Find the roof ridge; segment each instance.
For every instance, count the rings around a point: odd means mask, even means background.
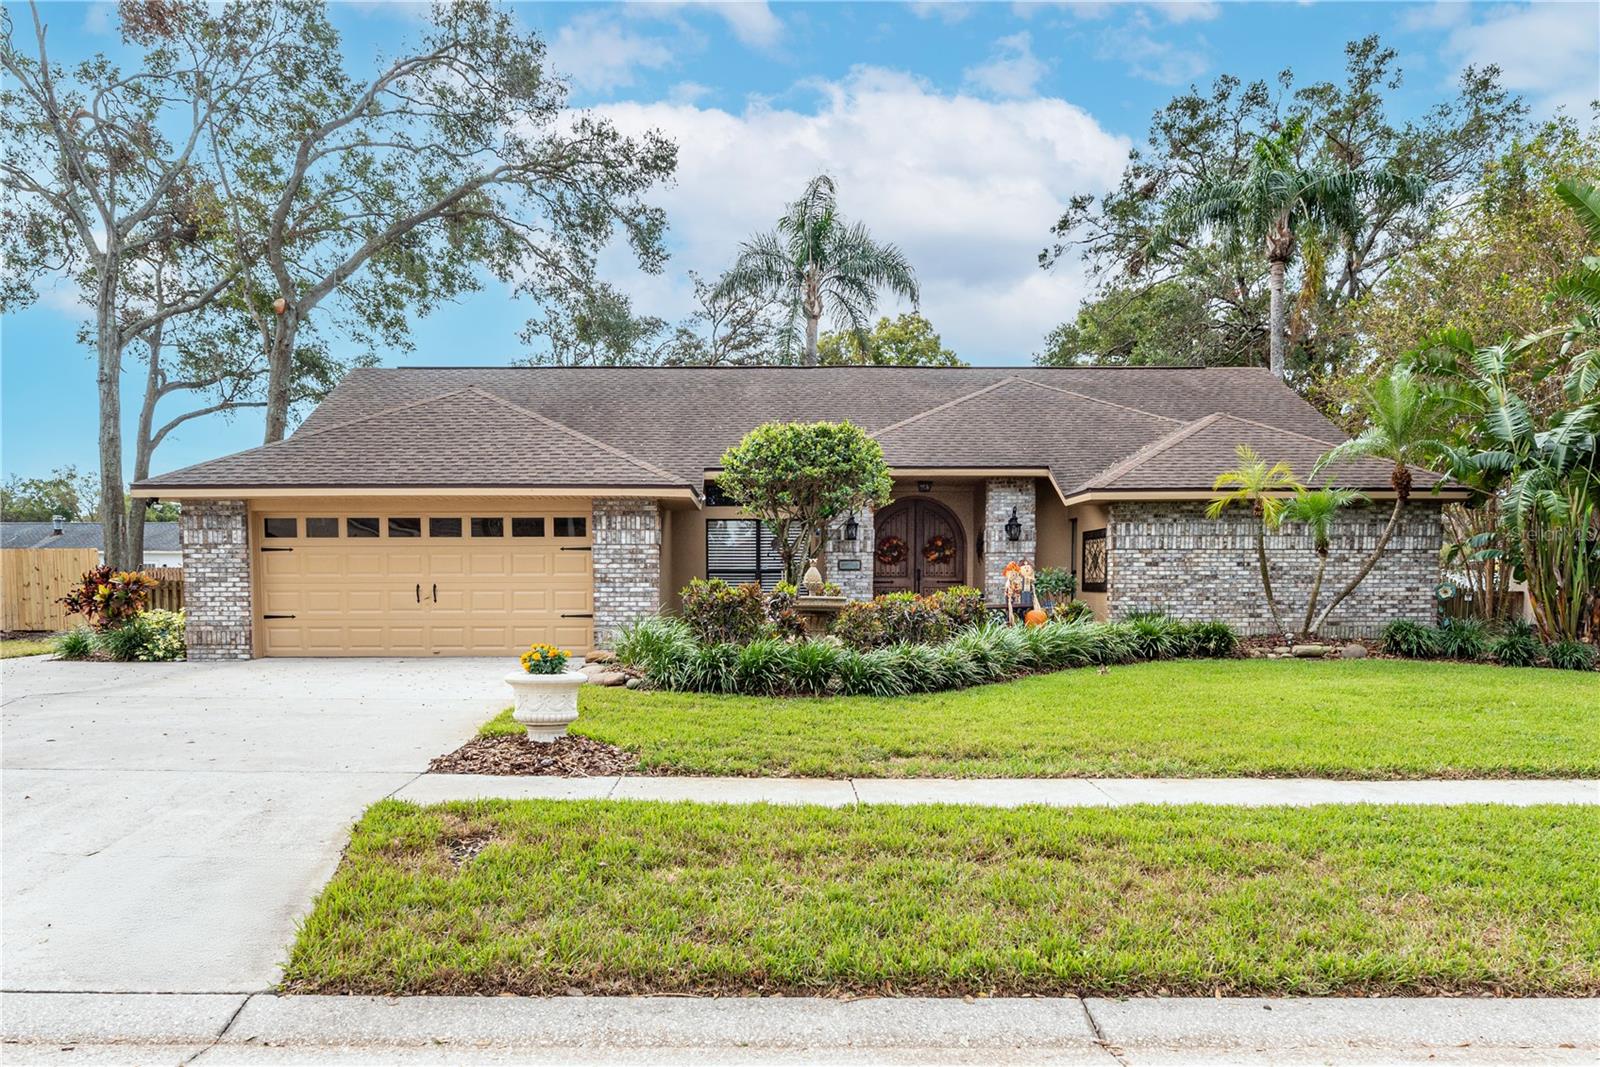
[[[1337,443],[1320,438],[1295,430],[1267,423],[1230,413],[1220,413],[1225,417],[1239,422],[1278,432],[1300,437],[1330,447]]]
[[[875,437],[899,429],[907,425],[995,390],[1007,384],[1024,380],[1014,375],[1007,376],[987,386],[949,400],[897,422],[870,432],[868,436]]]
[[[1078,397],[1093,402],[1175,423],[1182,425],[1184,420],[1096,397],[1047,383],[1035,381],[1031,379],[1018,377],[1018,380],[1037,387],[1054,391],[1067,395]]]
[[[534,419],[635,465],[656,475],[667,478],[672,484],[686,484],[681,475],[675,475],[627,453],[618,448],[496,394],[474,383],[459,391],[469,391],[479,394],[523,415]]]
[[[1169,449],[1223,418],[1230,417],[1221,412],[1213,412],[1182,426],[1168,435],[1148,443],[1129,455],[1085,479],[1073,492],[1077,493],[1092,487],[1097,482],[1113,480],[1124,476]]]

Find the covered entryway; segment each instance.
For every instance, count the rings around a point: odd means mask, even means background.
[[[592,646],[593,593],[590,506],[588,501],[561,501],[533,508],[480,507],[475,504],[446,507],[380,502],[335,510],[305,507],[255,510],[250,517],[255,560],[257,652],[267,656],[512,655],[539,641],[580,653]]]
[[[874,592],[878,594],[909,590],[927,594],[966,583],[966,546],[962,525],[950,508],[931,499],[913,498],[895,502],[877,514],[875,522]]]

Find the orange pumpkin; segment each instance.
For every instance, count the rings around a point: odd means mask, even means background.
[[[1036,607],[1029,610],[1024,617],[1025,624],[1030,627],[1042,625],[1048,621],[1049,616],[1045,611]]]

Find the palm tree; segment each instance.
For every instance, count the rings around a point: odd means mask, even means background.
[[[1367,498],[1359,491],[1329,487],[1315,490],[1303,490],[1285,506],[1283,514],[1285,520],[1306,525],[1312,534],[1314,549],[1319,558],[1309,594],[1302,630],[1303,636],[1316,637],[1313,621],[1315,609],[1319,599],[1329,555],[1331,526],[1339,511],[1359,501],[1363,501]]]
[[[1302,164],[1295,156],[1304,132],[1304,122],[1294,118],[1273,138],[1258,138],[1251,163],[1243,175],[1213,178],[1182,191],[1167,205],[1165,218],[1146,241],[1145,258],[1154,256],[1190,234],[1213,227],[1224,232],[1233,247],[1259,244],[1269,265],[1270,314],[1269,335],[1271,371],[1283,379],[1287,338],[1285,277],[1297,250],[1299,231],[1311,225],[1352,239],[1360,223],[1359,197],[1371,191],[1403,204],[1417,201],[1424,194],[1423,182],[1385,167],[1369,169]]]
[[[1205,514],[1210,518],[1219,518],[1231,503],[1248,503],[1257,520],[1255,538],[1260,577],[1270,615],[1278,634],[1288,637],[1271,584],[1265,545],[1266,532],[1279,528],[1288,503],[1283,494],[1304,491],[1288,465],[1281,462],[1270,465],[1249,445],[1238,445],[1236,450],[1239,466],[1220,474],[1213,485],[1215,490],[1230,490],[1209,505]]]
[[[1392,464],[1391,485],[1395,493],[1395,502],[1389,520],[1376,543],[1351,580],[1334,596],[1315,621],[1312,631],[1319,631],[1332,611],[1358,587],[1379,559],[1396,529],[1403,509],[1412,491],[1411,466],[1422,466],[1443,452],[1446,446],[1440,437],[1450,407],[1445,398],[1430,390],[1405,365],[1398,365],[1386,376],[1370,384],[1364,395],[1364,416],[1368,427],[1354,438],[1324,453],[1313,468],[1313,477],[1327,466],[1359,458],[1385,459]]]
[[[792,351],[799,321],[804,320],[804,366],[817,366],[820,323],[825,313],[837,324],[864,336],[876,307],[879,289],[887,289],[917,305],[920,290],[913,270],[898,247],[876,241],[861,223],[848,223],[837,213],[834,181],[827,174],[810,180],[801,198],[790,205],[773,232],[756,235],[742,245],[738,259],[717,287],[717,296],[745,293],[763,294],[787,306],[790,324],[783,344],[786,356]]]

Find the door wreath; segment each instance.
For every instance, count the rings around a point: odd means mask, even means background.
[[[943,535],[935,535],[925,545],[922,553],[926,562],[932,563],[939,563],[946,562],[954,558],[956,551],[955,545],[951,539]]]
[[[908,554],[908,549],[905,541],[897,535],[888,535],[879,540],[876,550],[876,558],[877,562],[887,566],[892,566],[903,562]]]

